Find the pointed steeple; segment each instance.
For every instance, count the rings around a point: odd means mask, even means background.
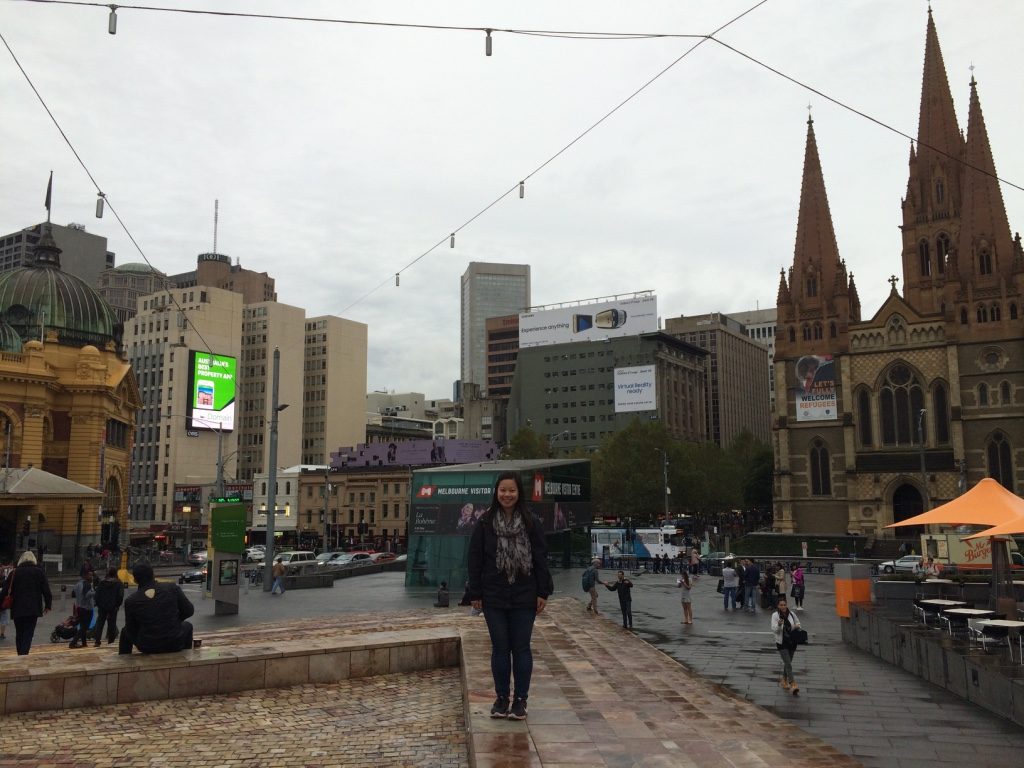
[[[996,171],[975,81],[972,75],[968,122],[967,143],[964,174],[962,214],[960,236],[960,260],[961,274],[979,277],[1002,274],[1009,275],[1012,269],[1013,253],[1012,239],[999,182],[996,177]]]
[[[777,306],[784,306],[790,304],[791,300],[790,292],[786,281],[785,270],[780,268],[780,280],[777,295]]]
[[[822,298],[831,298],[837,265],[840,259],[823,177],[812,119],[808,119],[807,135],[792,277],[790,290],[807,305],[819,305]]]
[[[918,136],[918,158],[933,162],[943,153],[955,159],[960,157],[962,141],[935,24],[929,7],[926,37],[926,42]],[[953,162],[947,158],[943,165]],[[921,170],[927,172],[927,167]]]
[[[854,279],[854,275],[851,271],[849,278],[849,284],[848,288],[849,292],[850,310],[850,320],[858,323],[861,319],[861,307],[859,297]]]

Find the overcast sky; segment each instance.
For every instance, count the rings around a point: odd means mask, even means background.
[[[221,200],[218,250],[276,278],[279,300],[318,314],[338,314],[369,325],[368,387],[448,397],[459,372],[459,279],[470,260],[531,263],[535,305],[655,289],[661,317],[775,306],[779,269],[792,262],[809,102],[841,254],[856,277],[865,318],[872,315],[888,292],[888,275],[901,272],[900,201],[906,190],[909,141],[792,84],[709,41],[528,181],[524,200],[511,194],[409,270],[395,288],[393,275],[526,176],[692,45],[689,39],[578,40],[494,33],[493,57],[484,57],[484,34],[118,10],[118,35],[107,35],[107,9],[1,1],[0,30],[152,264],[168,274],[194,268],[197,253],[213,250],[213,199]],[[912,136],[916,136],[927,16],[924,0],[770,0],[719,34],[723,41]],[[621,2],[317,2],[313,0],[192,0],[176,7],[499,28],[693,34],[707,34],[752,6],[755,0]],[[80,222],[107,239],[120,264],[144,260],[112,216],[94,219],[95,190],[4,49],[0,48],[0,229],[5,233],[41,221],[47,173],[55,171],[54,222]],[[1024,4],[1018,0],[933,0],[934,14],[959,121],[965,130],[972,62],[999,175],[1024,186],[1022,27]],[[1012,231],[1024,227],[1024,191],[1002,187]]]

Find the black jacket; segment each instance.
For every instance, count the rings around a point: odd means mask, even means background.
[[[547,563],[547,549],[542,520],[532,515],[532,524],[528,533],[532,557],[532,572],[529,576],[519,573],[511,585],[504,574],[498,572],[496,562],[497,542],[498,538],[494,530],[492,512],[488,511],[481,517],[472,534],[468,553],[469,587],[468,591],[471,600],[482,600],[484,606],[501,609],[522,608],[535,608],[537,597],[547,599],[552,591],[552,582]]]
[[[49,610],[52,606],[52,596],[47,577],[43,569],[37,565],[26,562],[17,566],[11,574],[0,593],[0,601],[10,592],[13,596],[13,603],[10,614],[12,618],[38,617],[43,615],[43,609]]]
[[[160,652],[170,643],[175,643],[180,634],[182,622],[194,614],[194,607],[179,586],[171,583],[152,582],[147,584],[140,585],[138,590],[127,598],[124,603],[125,619],[125,630],[133,640],[135,645],[143,652]]]
[[[631,604],[631,590],[633,586],[632,581],[625,579],[622,581],[617,581],[606,584],[606,586],[609,590],[617,592],[620,604],[622,606]]]
[[[104,611],[110,611],[117,610],[123,602],[124,598],[124,587],[121,581],[115,577],[105,577],[97,586],[95,592],[95,603],[97,608]]]

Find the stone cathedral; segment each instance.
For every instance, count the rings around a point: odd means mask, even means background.
[[[910,150],[908,181],[902,204],[902,277],[892,275],[889,298],[872,314],[863,317],[852,271],[838,249],[812,122],[808,126],[793,266],[779,277],[773,436],[775,456],[775,528],[780,532],[889,535],[883,527],[950,500],[985,477],[992,477],[1017,494],[1024,492],[1024,255],[1019,234],[1011,234],[983,115],[977,82],[971,77],[966,135],[957,120],[933,16],[928,13],[918,135]]]

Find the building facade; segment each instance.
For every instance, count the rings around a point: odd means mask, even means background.
[[[525,311],[531,304],[530,265],[471,262],[461,279],[461,366],[460,381],[487,386],[487,340],[486,321],[491,318]]]
[[[364,402],[366,397],[367,373],[367,328],[365,324],[333,316],[306,318],[303,377],[303,418],[301,459],[303,464],[326,464],[330,458],[330,452],[342,446],[353,445],[361,441],[365,434]]]
[[[115,254],[107,250],[107,238],[87,232],[84,225],[71,223],[65,226],[49,223],[41,223],[7,235],[0,236],[0,272],[31,265],[34,259],[34,249],[40,241],[45,228],[49,227],[50,233],[60,251],[60,267],[63,272],[77,277],[94,289],[100,287],[100,276],[105,270],[113,268],[115,263]]]
[[[138,306],[138,301],[141,297],[166,290],[170,287],[166,275],[144,263],[129,263],[124,265],[107,269],[101,273],[99,281],[99,293],[110,304],[119,320],[125,324],[136,314]]]
[[[242,296],[234,292],[213,288],[194,287],[187,289],[174,289],[174,298],[164,291],[139,298],[137,314],[127,324],[126,349],[138,381],[142,405],[138,414],[133,451],[130,492],[133,528],[149,529],[153,523],[175,523],[175,484],[196,485],[211,490],[217,478],[217,459],[220,454],[227,478],[236,477],[237,418],[235,431],[220,432],[214,428],[191,429],[186,419],[189,399],[189,360],[191,351],[208,351],[238,359],[241,353],[240,335],[243,313]],[[192,505],[196,518],[200,515],[199,505]]]
[[[738,321],[745,329],[748,337],[765,346],[768,351],[769,411],[770,414],[774,412],[774,366],[775,344],[777,324],[777,308],[772,308],[750,310],[732,313],[732,317]]]
[[[769,386],[766,347],[750,338],[746,328],[733,317],[720,313],[666,319],[665,331],[707,351],[708,434],[711,440],[726,449],[738,435],[746,431],[765,444],[770,444],[772,414],[768,398]]]
[[[889,297],[870,318],[862,319],[856,287],[838,250],[812,123],[808,127],[796,246],[792,268],[780,277],[776,350],[776,407],[774,431],[776,463],[775,526],[782,531],[885,534],[885,526],[949,500],[984,477],[992,477],[1019,494],[1024,486],[1024,258],[1020,238],[1011,236],[975,79],[971,79],[966,135],[960,132],[933,17],[928,13],[918,139],[911,152],[907,188],[902,203],[902,294],[893,276]]]
[[[508,428],[510,435],[526,425],[545,435],[553,449],[561,453],[578,449],[593,451],[605,439],[626,426],[636,418],[660,420],[670,435],[681,440],[703,443],[707,438],[705,351],[662,331],[631,336],[612,337],[602,342],[580,342],[531,347],[520,350],[508,410]],[[615,373],[617,368],[654,367],[654,409],[616,412],[615,399]]]
[[[88,543],[122,544],[121,531],[127,529],[129,470],[136,410],[142,405],[132,367],[122,354],[123,329],[110,306],[83,280],[62,271],[62,251],[44,224],[28,265],[0,273],[0,432],[5,442],[6,467],[42,470],[92,490],[76,499],[73,492],[35,501],[18,495],[13,485],[0,488],[0,555],[14,558],[16,551],[33,545],[75,561]]]

